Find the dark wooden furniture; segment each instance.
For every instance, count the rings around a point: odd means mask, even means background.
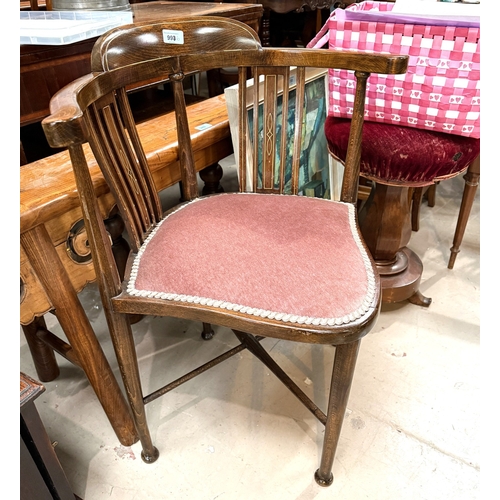
[[[416,187],[429,186],[441,180],[458,175],[467,168],[479,154],[480,143],[478,139],[413,128],[374,122],[365,122],[361,163],[361,175],[373,182],[372,192],[360,214],[360,227],[367,245],[376,262],[381,278],[383,302],[398,302],[406,300],[422,306],[430,306],[431,299],[422,295],[419,289],[423,268],[421,258],[407,246],[411,237],[411,190]],[[339,160],[344,162],[347,148],[349,120],[327,117],[325,131],[331,153]]]
[[[315,477],[320,486],[329,486],[333,480],[332,468],[361,338],[372,328],[379,313],[380,298],[379,280],[356,225],[356,207],[360,144],[366,81],[370,73],[403,73],[407,66],[407,57],[345,53],[315,49],[262,49],[257,34],[238,21],[207,17],[113,30],[99,40],[92,54],[94,77],[82,85],[72,85],[59,92],[52,100],[53,114],[42,122],[49,141],[54,147],[68,146],[83,207],[84,220],[109,329],[143,449],[142,459],[151,464],[160,454],[151,441],[144,405],[246,348],[264,362],[326,427],[322,458]],[[300,141],[286,153],[286,128],[293,127],[296,138],[302,135],[304,107],[305,67],[354,69],[358,80],[350,145],[343,185],[342,202],[285,194],[285,157],[291,155],[291,194],[297,194]],[[240,90],[239,151],[240,192],[198,198],[195,171],[195,160],[184,99],[183,80],[190,72],[238,66]],[[147,396],[142,391],[130,319],[135,314],[180,317],[207,324],[216,324],[231,328],[241,344]],[[181,174],[185,203],[163,215],[141,139],[135,128],[125,88],[152,77],[170,79],[174,94]],[[258,341],[263,337],[336,346],[329,405],[325,415],[271,358]],[[116,267],[83,147],[88,140],[123,215],[132,250],[123,282]],[[259,139],[258,119],[248,127],[246,80],[249,68],[257,82],[263,76],[262,111],[264,132]],[[279,137],[276,108],[279,84],[283,85],[283,117],[295,106],[295,118],[285,120]],[[183,46],[163,43],[163,32],[183,32]],[[295,98],[289,100],[290,66],[297,66]],[[259,85],[254,86],[253,106],[253,117],[259,114]],[[253,141],[253,162],[247,164],[247,139]],[[262,153],[261,175],[257,175],[258,152]],[[281,166],[275,165],[278,142]],[[312,248],[322,259],[310,258]]]
[[[20,125],[22,126],[41,121],[45,117],[49,115],[49,106],[50,98],[60,89],[77,78],[90,72],[90,53],[97,38],[93,38],[69,45],[53,46],[21,45],[20,50]],[[262,6],[258,4],[252,4],[196,2],[154,1],[145,3],[133,4],[132,9],[135,23],[146,21],[162,21],[177,17],[186,18],[195,15],[213,15],[237,19],[247,24],[254,29],[258,29],[263,10]]]
[[[460,251],[460,247],[466,227],[476,192],[479,185],[480,173],[480,155],[469,166],[464,177],[465,183],[464,192],[462,198],[456,229],[454,235],[452,247],[450,249],[450,256],[448,264],[448,269],[453,269],[456,258]]]
[[[79,499],[72,492],[71,488],[42,422],[39,415],[34,402],[45,390],[43,385],[21,372],[20,377],[20,500],[72,500]]]
[[[479,185],[480,175],[480,155],[469,166],[464,177],[465,184],[452,245],[450,249],[450,255],[447,268],[453,269],[457,256],[460,251],[460,247],[465,231],[476,192]],[[415,189],[412,198],[412,231],[419,231],[419,219],[420,207],[423,197],[427,196],[429,206],[433,207],[435,203],[436,188],[437,184],[434,184],[427,189],[421,188]]]
[[[366,243],[376,262],[381,278],[384,302],[399,302],[405,300],[428,307],[432,299],[423,296],[419,289],[423,266],[419,256],[408,247],[412,231],[411,202],[416,190],[415,200],[423,193],[422,189],[448,178],[458,175],[472,164],[479,153],[480,146],[479,139],[434,131],[438,129],[397,126],[395,120],[390,123],[365,122],[360,174],[372,182],[371,194],[360,214],[360,227]],[[345,157],[348,135],[348,120],[340,120],[330,116],[326,120],[325,128],[330,150],[334,156],[342,161]],[[445,103],[440,100],[439,109],[454,112],[455,108],[451,99]],[[401,86],[407,91],[417,88],[409,78]],[[380,113],[387,118],[389,106],[379,105]],[[418,213],[414,209],[413,227],[417,227]],[[413,74],[421,72],[413,67],[409,73]],[[451,93],[451,83],[443,93]],[[463,231],[457,229],[456,242]],[[436,36],[432,43],[439,43],[440,36]],[[362,23],[359,29],[364,30],[369,28]],[[353,34],[349,33],[349,40],[354,40]],[[458,126],[455,133],[460,134],[461,130]],[[453,254],[450,259],[449,268],[454,258]],[[409,102],[405,96],[401,102]],[[478,77],[470,74],[471,80]],[[383,103],[383,92],[379,97]],[[447,66],[442,60],[442,68]],[[452,254],[456,252],[454,243]],[[379,120],[375,115],[372,120]],[[396,46],[395,52],[400,52]],[[419,121],[423,115],[419,114]]]
[[[421,205],[424,199],[426,199],[429,207],[435,206],[436,190],[438,183],[435,183],[430,186],[414,188],[411,191],[411,220],[412,230],[416,232],[419,230],[420,224],[420,211]]]
[[[127,446],[136,442],[137,436],[127,405],[119,387],[77,295],[90,282],[95,281],[94,266],[86,240],[78,194],[68,152],[64,151],[24,166],[20,170],[21,294],[20,319],[39,379],[44,382],[54,380],[60,373],[53,350],[83,368],[120,442]],[[203,171],[207,167],[216,173],[221,171],[210,167],[233,152],[224,96],[218,96],[190,106],[188,112],[192,119],[191,140],[195,154],[195,171]],[[156,186],[160,190],[178,183],[181,177],[174,115],[170,113],[142,122],[138,127]],[[107,229],[115,241],[114,250],[121,237],[124,225],[113,215],[116,202],[96,163],[90,148],[85,144],[84,149],[93,183],[98,194],[103,219],[107,220]],[[47,330],[43,316],[50,311],[54,312],[69,342],[64,342]],[[216,191],[217,176],[208,178],[201,172],[209,192]],[[194,128],[201,125],[205,127],[200,130]]]
[[[294,11],[300,13],[309,10],[315,10],[319,13],[321,9],[342,8],[352,3],[356,3],[356,0],[348,0],[344,1],[334,0],[264,0],[260,2],[264,8],[264,12],[262,17],[260,34],[263,46],[271,46],[271,32],[273,28],[271,21],[271,13],[286,14]],[[315,30],[310,39],[321,27],[321,17],[316,16]]]

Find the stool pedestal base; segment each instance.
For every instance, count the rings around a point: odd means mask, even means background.
[[[365,204],[361,209],[359,216],[360,228],[368,248],[374,259],[381,278],[382,298],[383,303],[393,303],[407,300],[414,304],[426,307],[430,305],[431,299],[425,297],[418,291],[423,269],[422,263],[419,257],[407,247],[411,236],[410,195],[408,187],[390,185],[374,182],[371,193]]]
[[[414,304],[428,307],[433,299],[424,297],[419,290],[420,282],[423,269],[423,265],[417,254],[405,246],[400,250],[406,257],[408,261],[408,265],[405,270],[397,274],[380,275],[382,292],[382,301],[385,303],[394,303],[406,300]],[[379,272],[383,273],[383,270],[379,268]]]

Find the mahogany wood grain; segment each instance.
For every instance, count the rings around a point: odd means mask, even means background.
[[[263,9],[259,2],[251,3],[245,3],[193,2],[173,1],[157,0],[159,1],[143,2],[131,5],[134,18],[134,23],[164,21],[177,18],[185,18],[193,16],[214,16],[235,19],[245,23],[258,32],[260,18],[262,15]]]
[[[397,265],[397,251],[409,243],[411,236],[409,201],[409,191],[408,187],[393,186],[375,182],[372,191],[372,195],[367,201],[360,215],[360,224],[365,240],[374,258],[379,263],[379,270],[384,274],[398,273],[401,268],[383,272],[383,267],[391,268]],[[381,227],[386,228],[383,239],[379,238]]]
[[[95,38],[68,45],[57,46],[35,45],[20,45],[20,125],[22,126],[40,121],[49,114],[49,105],[50,99],[57,91],[77,78],[90,72],[90,53],[95,42]]]

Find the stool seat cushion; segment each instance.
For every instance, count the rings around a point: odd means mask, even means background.
[[[360,172],[362,176],[378,182],[393,185],[410,185],[414,187],[425,186],[458,175],[479,155],[480,140],[456,135],[382,123],[365,121],[363,129]],[[351,120],[333,117],[327,117],[325,124],[325,133],[331,154],[341,161],[345,161]]]
[[[186,204],[163,219],[142,246],[135,259],[126,292],[132,295],[194,303],[287,322],[329,326],[346,324],[357,321],[376,307],[377,287],[372,261],[361,240],[355,219],[354,205],[324,199],[272,194],[228,193],[198,199]]]

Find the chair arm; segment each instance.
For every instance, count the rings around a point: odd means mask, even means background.
[[[50,102],[50,109],[51,115],[46,118],[42,121],[42,126],[49,144],[52,148],[65,148],[72,144],[82,144],[88,141],[88,133],[87,128],[83,119],[83,114],[75,98],[79,89],[89,82],[95,76],[90,73],[81,77],[59,90],[52,98]]]

